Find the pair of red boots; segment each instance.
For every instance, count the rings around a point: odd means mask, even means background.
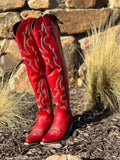
[[[37,116],[35,124],[32,130],[24,142],[30,143],[43,141],[41,142],[52,142],[60,140],[65,137],[72,122],[73,118],[70,108],[69,103],[69,94],[67,74],[63,53],[60,40],[60,31],[54,15],[46,14],[47,15],[41,16],[37,19],[29,18],[20,22],[16,23],[13,27],[13,31],[15,38],[17,42],[27,70],[28,76],[34,91],[37,100],[38,108]],[[52,98],[51,93],[52,93],[56,105],[56,109],[54,115],[53,112]]]

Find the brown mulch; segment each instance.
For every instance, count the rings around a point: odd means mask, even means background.
[[[23,97],[21,102],[18,107],[24,111],[25,107],[28,111],[23,112],[23,115],[26,120],[24,124],[19,124],[11,131],[7,129],[0,129],[0,160],[8,159],[17,160],[44,160],[48,157],[55,154],[68,154],[77,155],[83,160],[120,160],[120,116],[117,114],[110,115],[107,110],[100,112],[85,111],[84,96],[86,96],[86,92],[85,89],[76,86],[72,86],[70,89],[70,102],[72,111],[74,116],[73,127],[71,132],[67,138],[59,142],[47,144],[34,144],[26,146],[24,143],[25,138],[30,131],[35,121],[36,111],[37,113],[37,107],[35,102],[35,98],[33,95],[27,94]]]

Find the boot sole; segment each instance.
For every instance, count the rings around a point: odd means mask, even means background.
[[[37,145],[35,144],[47,145],[53,143],[51,144],[61,142],[67,139],[69,136],[73,127],[73,122],[72,122],[65,137],[64,137],[60,140],[53,142],[40,142],[42,141],[34,142],[28,142],[30,143],[24,142],[24,145]]]
[[[39,142],[28,142],[30,143],[24,142],[24,145],[27,145],[25,146],[29,145],[33,145],[40,144],[40,140]]]

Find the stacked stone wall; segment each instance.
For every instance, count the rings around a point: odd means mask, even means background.
[[[64,24],[59,24],[61,32],[61,40],[68,70],[70,83],[73,83],[73,78],[82,63],[80,55],[81,49],[81,45],[83,50],[86,48],[85,39],[87,31],[91,30],[89,29],[94,25],[97,27],[103,26],[107,24],[110,19],[114,25],[119,25],[120,19],[120,0],[65,0],[11,0],[1,0],[0,3],[0,77],[12,72],[17,65],[17,70],[14,76],[11,86],[11,90],[18,92],[28,92],[33,93],[32,89],[30,86],[27,75],[24,63],[23,62],[16,42],[13,35],[12,30],[12,26],[17,22],[23,19],[30,17],[38,18],[41,14],[41,12],[48,13],[52,13],[56,15]]]

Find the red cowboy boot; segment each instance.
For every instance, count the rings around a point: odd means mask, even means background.
[[[46,65],[46,74],[47,80],[54,98],[54,100],[56,104],[56,108],[53,122],[51,127],[47,134],[43,137],[42,142],[51,142],[60,140],[65,137],[72,122],[73,118],[70,108],[69,101],[69,92],[68,85],[67,72],[64,58],[61,44],[60,39],[60,31],[55,19],[53,15],[47,15],[41,16],[39,19],[35,20],[33,28],[33,34],[38,45],[40,51],[42,55],[44,61]]]
[[[26,20],[22,20],[21,22],[17,23],[13,26],[13,31],[15,38],[17,42],[27,70],[28,76],[36,96],[38,106],[38,110],[37,115],[36,122],[31,132],[27,137],[25,141],[25,142],[29,143],[42,141],[41,140],[42,138],[46,133],[50,127],[53,118],[52,105],[51,96],[49,88],[46,80],[45,73],[45,65],[40,53],[38,47],[32,34],[31,25],[32,27],[33,20],[34,19],[30,18]]]

